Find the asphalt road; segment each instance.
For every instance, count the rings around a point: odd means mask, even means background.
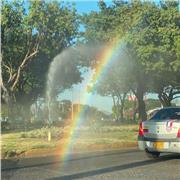
[[[1,166],[6,169],[2,169],[2,179],[23,180],[36,180],[46,179],[50,180],[79,179],[90,180],[90,179],[121,180],[162,180],[180,180],[180,154],[175,154],[171,155],[167,154],[162,156],[159,160],[151,160],[146,157],[143,152],[141,152],[135,149],[130,149],[132,150],[116,151],[102,152],[80,155],[74,155],[68,160],[64,163],[58,160],[58,157],[52,157],[55,159],[49,163],[44,157],[44,164],[42,159],[36,159],[36,165],[32,164],[32,163],[23,167],[22,168],[22,164],[19,168],[18,165],[15,169],[7,168],[3,161]]]

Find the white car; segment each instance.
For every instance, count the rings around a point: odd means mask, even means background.
[[[176,153],[180,153],[180,107],[170,107],[168,108],[163,108],[161,109],[152,116],[149,120],[141,122],[139,126],[138,145],[140,150],[144,150],[148,156],[154,158],[158,158],[160,155],[160,153],[169,152]]]

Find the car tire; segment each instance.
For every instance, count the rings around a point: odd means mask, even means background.
[[[151,152],[146,149],[145,153],[146,151],[146,156],[151,159],[158,159],[160,155],[160,152]]]

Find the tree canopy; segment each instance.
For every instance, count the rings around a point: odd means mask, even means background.
[[[117,117],[123,117],[124,105],[128,95],[133,92],[136,97],[138,104],[138,110],[140,119],[146,119],[146,109],[144,99],[145,93],[157,93],[160,101],[163,106],[170,106],[172,101],[180,96],[180,20],[179,5],[178,1],[161,1],[157,3],[149,1],[113,1],[109,6],[103,1],[98,1],[99,11],[94,11],[80,15],[77,12],[74,5],[70,3],[68,4],[58,1],[32,0],[26,1],[13,1],[3,0],[1,9],[2,19],[1,25],[2,43],[2,67],[1,88],[2,100],[11,108],[15,102],[22,105],[26,102],[30,105],[45,94],[47,75],[50,65],[54,57],[59,58],[58,54],[62,52],[66,49],[70,49],[68,60],[64,64],[55,74],[53,81],[58,82],[53,86],[55,95],[63,90],[71,87],[73,83],[81,82],[82,78],[82,71],[81,67],[87,66],[96,71],[94,64],[98,63],[98,58],[94,58],[100,49],[99,45],[106,45],[116,40],[122,40],[123,45],[121,50],[123,54],[119,55],[114,63],[101,80],[96,85],[96,92],[102,96],[112,96]],[[79,47],[79,42],[83,45],[80,51],[76,51]],[[84,31],[80,32],[80,25],[84,25]],[[65,78],[69,74],[69,78],[61,79],[62,73]],[[57,67],[55,62],[53,65]],[[88,55],[82,56],[87,53]]]
[[[47,72],[50,61],[65,48],[68,47],[74,43],[74,38],[76,37],[78,28],[78,23],[76,15],[76,11],[73,7],[69,7],[64,5],[57,1],[50,2],[40,1],[30,1],[26,2],[26,6],[28,2],[29,4],[26,10],[24,2],[23,4],[19,1],[2,1],[2,19],[3,19],[1,27],[2,27],[2,62],[3,84],[3,90],[8,91],[25,93],[34,89],[38,90],[38,85],[42,89],[44,83],[40,82],[45,80],[45,75]]]
[[[74,44],[74,40],[77,35],[79,26],[76,11],[74,7],[58,1],[48,1],[50,2],[42,1],[9,1],[3,0],[1,12],[2,14],[2,22],[1,26],[2,34],[2,81],[1,85],[2,91],[1,91],[3,100],[7,102],[9,107],[13,106],[13,103],[31,104],[40,96],[44,94],[48,71],[50,63],[56,55],[62,52],[62,50]],[[73,84],[73,78],[71,80],[70,84]],[[72,75],[73,71],[71,71]],[[80,72],[79,77],[80,79]]]
[[[98,41],[108,42],[115,38],[124,38],[126,46],[124,50],[129,56],[131,66],[128,68],[128,76],[125,84],[130,84],[130,88],[136,96],[138,101],[138,107],[141,119],[146,119],[145,106],[143,98],[146,92],[157,93],[163,105],[171,105],[167,103],[173,100],[173,98],[177,98],[179,93],[179,69],[178,69],[180,61],[179,56],[180,15],[178,7],[178,2],[175,1],[171,2],[163,2],[159,5],[152,2],[147,2],[135,1],[129,2],[121,1],[115,2],[108,7],[105,2],[101,1],[99,3],[100,11],[87,14],[82,17],[82,21],[84,22],[86,29],[84,36],[87,42]],[[109,89],[105,88],[108,86],[114,90],[114,86],[110,86],[112,82],[119,83],[116,77],[108,71],[107,75],[109,80],[104,88],[104,83],[100,83],[101,88],[108,93]],[[98,93],[104,94],[103,90]],[[118,87],[120,93],[122,88]],[[170,89],[168,92],[166,88]],[[115,71],[116,66],[113,70]]]

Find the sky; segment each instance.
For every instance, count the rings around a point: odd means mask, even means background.
[[[68,1],[71,2],[72,2],[76,4],[76,8],[79,14],[80,13],[88,13],[92,11],[97,11],[99,10],[98,5],[98,0],[76,0],[76,1],[74,0],[72,1]],[[108,0],[107,0],[104,2],[108,5],[112,4],[112,1]]]
[[[74,87],[69,90],[67,90],[63,93],[59,95],[59,100],[67,99],[73,101],[73,103],[82,104],[87,104],[91,106],[93,106],[97,108],[102,111],[107,112],[112,112],[112,108],[113,104],[112,99],[111,97],[103,97],[97,94],[95,94],[85,93],[85,96],[89,96],[91,97],[90,101],[86,102],[82,96],[82,93],[84,96],[84,91],[86,84],[86,78],[89,76],[87,75],[91,72],[87,72],[84,76],[85,80],[81,83],[73,86]]]
[[[83,0],[79,1],[71,1],[73,2],[77,5],[76,6],[78,13],[88,13],[92,11],[98,11],[97,1],[90,1],[86,0],[82,1]]]

